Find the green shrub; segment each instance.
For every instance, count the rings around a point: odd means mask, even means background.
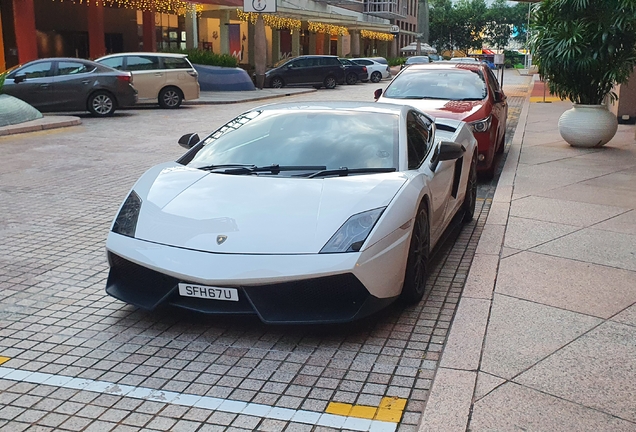
[[[8,72],[3,72],[5,73],[0,73],[0,93],[1,95],[2,91],[3,86],[7,73]]]
[[[518,69],[523,69],[524,67],[524,65],[520,63],[517,63],[513,65],[513,68]]]
[[[406,59],[405,57],[394,57],[396,58],[391,58],[387,59],[389,66],[399,66],[405,63]]]
[[[238,67],[238,61],[235,57],[228,54],[218,54],[208,51],[193,49],[187,50],[180,50],[166,51],[169,52],[187,54],[191,63],[203,65],[227,67]]]

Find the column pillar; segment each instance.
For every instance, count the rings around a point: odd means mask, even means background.
[[[272,55],[271,64],[276,64],[280,59],[280,33],[278,29],[272,28]]]
[[[186,49],[198,49],[198,37],[197,18],[195,6],[192,5],[188,7],[185,18],[186,42]]]
[[[309,55],[312,55],[316,54],[316,34],[314,33],[309,33]]]
[[[156,52],[156,36],[155,13],[148,11],[144,11],[142,14],[143,40],[143,50],[147,52]]]
[[[330,55],[331,53],[331,35],[329,34],[324,34],[323,45],[324,46],[323,50],[323,54],[326,55]]]
[[[230,54],[229,35],[229,29],[228,25],[230,24],[230,11],[228,10],[221,11],[220,26],[220,48],[221,54]]]
[[[0,72],[5,70],[6,68],[5,56],[4,51],[4,42],[3,38],[2,21],[2,15],[0,11]]]
[[[337,56],[340,57],[344,57],[344,46],[343,42],[344,36],[338,36],[337,43]]]
[[[352,31],[350,35],[351,35],[351,54],[353,58],[361,57],[360,56],[361,53],[360,48],[360,36],[359,31]]]
[[[105,40],[104,13],[103,6],[98,6],[93,3],[91,3],[88,8],[89,58],[94,59],[102,56],[106,53]]]
[[[292,57],[296,57],[300,55],[300,35],[301,31],[300,30],[298,31],[294,31],[291,36],[292,40]]]
[[[267,50],[265,28],[264,22],[261,14],[258,14],[257,20],[255,24],[255,37],[254,35],[255,44],[254,48],[255,54],[255,63],[256,85],[259,89],[263,88],[265,76],[266,64]]]
[[[34,9],[34,0],[13,0],[13,13],[16,42],[18,53],[18,60],[21,64],[38,58]]]

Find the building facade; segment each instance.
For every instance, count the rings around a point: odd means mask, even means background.
[[[254,15],[243,13],[243,0],[200,0],[196,3],[174,0],[0,0],[0,71],[37,58],[64,56],[94,59],[108,53],[135,51],[161,51],[195,48],[233,55],[244,65],[254,64]],[[271,65],[284,58],[305,54],[331,54],[343,56],[399,56],[399,48],[415,39],[417,20],[417,0],[277,0],[277,13],[266,14],[267,64]],[[401,33],[395,37],[390,32],[392,24],[401,28]]]

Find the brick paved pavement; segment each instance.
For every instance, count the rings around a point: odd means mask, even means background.
[[[0,201],[0,357],[10,358],[1,367],[158,390],[241,401],[323,414],[330,401],[378,407],[383,397],[391,396],[407,400],[398,431],[415,431],[490,205],[495,183],[481,185],[476,220],[451,237],[435,260],[429,280],[430,293],[419,305],[407,308],[397,305],[370,319],[351,325],[320,327],[267,327],[255,319],[206,317],[166,309],[148,314],[104,295],[107,272],[104,249],[105,238],[118,205],[139,175],[153,164],[176,158],[182,153],[175,140],[184,132],[206,133],[257,102],[232,105],[184,107],[176,112],[147,109],[122,111],[112,119],[83,118],[83,127],[0,138]],[[60,386],[0,379],[0,430],[75,430],[79,431],[140,430],[206,431],[211,430],[318,431],[331,429],[303,423],[115,395]],[[361,85],[291,97],[287,100],[371,99],[375,86]],[[522,104],[523,82],[510,99],[512,117]],[[515,118],[508,128],[514,130]]]

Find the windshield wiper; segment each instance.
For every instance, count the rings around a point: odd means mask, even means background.
[[[233,168],[231,167],[220,172],[224,174],[249,174],[263,172],[270,172],[273,174],[277,174],[283,171],[308,171],[325,170],[327,166],[297,166],[272,164],[268,166],[257,166],[253,165],[241,166]]]
[[[225,164],[209,165],[201,167],[196,168],[198,169],[205,170],[213,170],[225,168],[241,167],[255,167],[255,165],[251,164],[244,164],[233,163],[229,164]]]
[[[485,99],[483,98],[463,98],[459,99],[452,99],[455,101],[479,101]]]
[[[326,170],[318,171],[306,177],[308,178],[312,178],[330,176],[346,176],[350,174],[378,173],[396,172],[396,168],[358,168],[350,169],[346,167],[342,167],[338,169]]]

